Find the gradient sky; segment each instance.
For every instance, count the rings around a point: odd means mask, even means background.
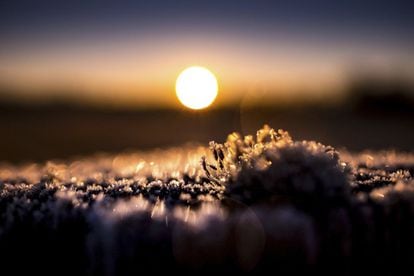
[[[153,104],[170,106],[177,104],[174,93],[174,82],[180,71],[191,65],[201,65],[209,68],[218,76],[220,85],[219,103],[231,103],[239,100],[247,95],[254,98],[263,95],[279,97],[293,97],[299,95],[293,91],[307,91],[312,98],[317,95],[311,91],[335,91],[354,67],[364,66],[386,73],[398,69],[414,72],[414,3],[410,1],[272,1],[158,1],[6,1],[0,2],[0,80],[3,85],[17,86],[26,92],[20,96],[30,99],[62,96],[53,94],[57,87],[70,92],[69,96],[85,101],[99,102],[103,101],[141,105]]]

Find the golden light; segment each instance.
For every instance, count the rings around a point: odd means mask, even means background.
[[[181,72],[176,81],[176,94],[180,102],[185,106],[196,110],[205,108],[212,104],[216,97],[218,92],[218,85],[217,80],[213,73],[207,69],[203,67],[197,66],[193,66],[188,68]]]

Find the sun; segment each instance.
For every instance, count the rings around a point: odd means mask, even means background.
[[[218,83],[216,78],[213,73],[206,68],[198,66],[193,66],[186,69],[180,73],[176,81],[176,94],[180,102],[185,106],[189,108],[197,110],[205,108],[212,104],[216,97],[218,93]]]

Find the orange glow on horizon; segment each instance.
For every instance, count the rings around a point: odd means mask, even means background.
[[[50,49],[35,48],[0,56],[0,85],[21,88],[24,93],[15,93],[17,97],[37,99],[62,96],[88,102],[132,106],[142,106],[179,107],[172,84],[176,81],[177,74],[182,68],[183,64],[202,64],[208,68],[214,68],[214,73],[220,76],[220,90],[224,92],[215,101],[216,106],[237,104],[249,95],[265,95],[266,99],[288,98],[293,100],[302,98],[302,92],[308,93],[310,97],[321,95],[321,91],[334,95],[342,87],[346,72],[349,56],[338,50],[338,55],[326,55],[326,51],[316,48],[303,49],[300,44],[282,40],[246,41],[240,38],[219,35],[202,38],[196,36],[168,37],[164,35],[150,40],[134,40],[128,37],[108,44],[89,41],[74,46],[64,45]],[[385,60],[380,62],[384,68],[390,65]],[[351,48],[353,55],[357,56],[359,52]]]

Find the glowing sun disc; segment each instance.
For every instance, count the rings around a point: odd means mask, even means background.
[[[218,85],[217,80],[213,73],[207,69],[203,67],[197,66],[193,66],[188,68],[181,72],[176,81],[176,94],[180,102],[185,106],[192,109],[202,109],[207,107],[212,104],[216,97],[218,92]]]

